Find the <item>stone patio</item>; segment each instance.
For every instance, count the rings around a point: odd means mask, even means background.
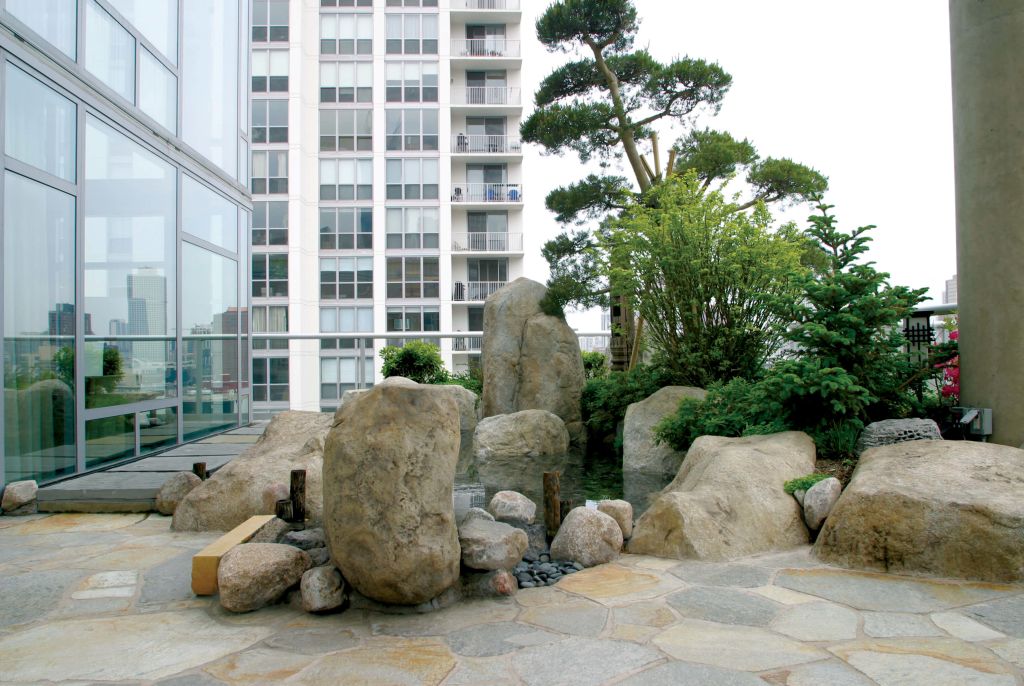
[[[467,601],[429,615],[391,615],[357,609],[330,616],[311,616],[284,604],[243,615],[229,615],[212,598],[196,598],[189,590],[190,556],[215,538],[215,534],[171,533],[169,517],[137,514],[60,514],[0,519],[0,684],[105,683],[201,685],[228,684],[541,684],[860,685],[1024,685],[1024,587],[944,582],[844,571],[817,563],[806,548],[719,565],[632,556],[564,578],[556,587],[522,590],[514,599]]]

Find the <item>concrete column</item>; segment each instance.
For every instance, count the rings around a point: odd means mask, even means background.
[[[1024,444],[1024,79],[1024,3],[1019,0],[950,0],[950,19],[956,186],[957,252],[959,292],[961,367],[961,404],[993,408],[993,442],[1015,446]]]

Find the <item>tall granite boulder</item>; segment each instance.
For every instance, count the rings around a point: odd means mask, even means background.
[[[702,435],[693,443],[677,476],[660,494],[636,524],[628,547],[629,552],[681,559],[723,560],[806,544],[808,536],[799,503],[784,491],[784,482],[811,473],[815,466],[815,446],[810,437],[801,432],[785,432],[770,435],[735,438]]]
[[[289,483],[292,469],[306,470],[306,499],[307,515],[312,522],[322,519],[323,502],[321,474],[325,439],[332,423],[332,415],[328,413],[287,411],[275,415],[258,441],[183,497],[175,509],[172,528],[177,531],[228,531],[255,514],[274,514],[263,494],[277,485]]]
[[[488,417],[531,409],[545,410],[561,417],[574,443],[581,444],[586,440],[582,420],[581,399],[585,376],[577,335],[563,320],[543,313],[539,304],[548,290],[541,284],[521,277],[491,295],[485,302],[482,352],[483,390],[483,416]]]
[[[460,440],[459,406],[447,390],[427,385],[391,383],[378,386],[345,404],[338,412],[326,443],[323,470],[324,486],[324,523],[331,555],[346,580],[362,595],[385,604],[418,605],[438,596],[459,581],[460,553],[453,503],[453,487]]]
[[[917,440],[868,449],[861,457],[852,478],[826,520],[815,546],[817,556],[827,562],[851,568],[1000,582],[1024,582],[1024,450],[995,444],[960,441]]]
[[[699,388],[679,386],[668,386],[660,389],[642,401],[630,404],[626,410],[623,432],[623,470],[627,471],[654,474],[676,474],[685,456],[685,451],[678,451],[666,444],[657,444],[655,436],[655,428],[666,417],[675,413],[681,401],[685,398],[704,400],[707,392]]]
[[[473,454],[473,436],[480,417],[482,406],[481,399],[473,392],[462,386],[452,384],[448,385],[441,385],[437,387],[449,393],[456,402],[459,409],[460,431],[460,449],[457,473],[462,474],[468,472],[472,464]]]

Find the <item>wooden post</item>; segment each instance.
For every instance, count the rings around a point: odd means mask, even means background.
[[[292,501],[288,499],[277,500],[275,511],[277,517],[286,522],[291,522],[292,518]]]
[[[574,501],[570,499],[560,501],[560,524],[574,507]]]
[[[543,477],[544,507],[545,513],[545,524],[548,537],[554,537],[557,532],[561,522],[560,505],[560,472],[544,472]]]
[[[192,464],[192,472],[202,480],[204,481],[208,478],[207,475],[207,466],[205,462],[197,462]]]
[[[306,506],[305,502],[306,498],[306,474],[305,470],[292,470],[290,482],[290,500],[291,504],[293,521],[300,526],[304,526],[306,515]]]

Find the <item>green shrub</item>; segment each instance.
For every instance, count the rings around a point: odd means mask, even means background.
[[[677,413],[660,424],[657,435],[677,449],[685,450],[701,434],[736,436],[786,429],[805,430],[815,441],[820,458],[853,459],[856,438],[866,422],[905,415],[918,404],[911,391],[914,379],[919,377],[920,366],[912,364],[902,350],[903,340],[898,323],[923,297],[923,291],[888,285],[887,274],[876,271],[870,262],[860,261],[870,239],[863,234],[873,227],[860,227],[850,234],[839,232],[826,204],[819,204],[820,215],[812,216],[807,235],[816,242],[824,256],[823,268],[817,274],[800,276],[802,296],[789,307],[792,325],[787,334],[795,352],[768,369],[762,379],[752,382],[738,381],[710,386],[704,403],[683,403]]]
[[[582,351],[582,357],[586,380],[602,378],[608,375],[607,357],[603,354],[599,352],[594,352]]]
[[[829,478],[829,474],[819,473],[814,473],[787,481],[784,485],[784,489],[786,493],[792,495],[795,491],[800,490],[804,491],[809,490],[811,486],[825,479]]]
[[[396,376],[408,378],[419,383],[431,384],[448,382],[449,376],[445,368],[437,346],[423,341],[409,340],[403,347],[387,346],[380,350],[380,355],[383,360],[382,374],[385,378]]]
[[[582,396],[583,419],[592,435],[602,437],[615,434],[618,423],[623,420],[628,405],[642,400],[663,387],[672,384],[674,380],[666,370],[659,367],[644,365],[639,365],[627,372],[610,372],[606,376],[590,379],[584,388]]]
[[[478,396],[482,395],[483,382],[480,373],[479,368],[473,368],[468,371],[449,375],[445,380],[434,383],[441,383],[459,385],[473,392]]]

